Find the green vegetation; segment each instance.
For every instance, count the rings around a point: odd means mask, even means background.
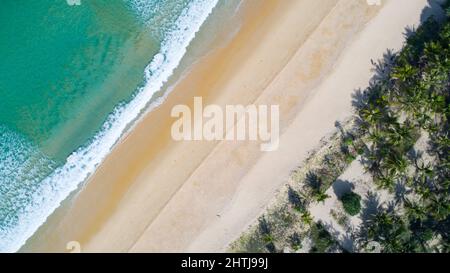
[[[319,222],[311,227],[310,234],[312,244],[310,252],[315,253],[320,253],[331,252],[336,245],[337,243],[325,228],[322,223]]]
[[[274,207],[269,208],[267,212],[259,219],[258,224],[254,226],[238,240],[232,244],[231,250],[235,252],[282,252],[288,250],[289,252],[304,251],[314,251],[319,252],[331,250],[335,251],[340,249],[339,245],[331,236],[322,225],[319,226],[315,223],[311,214],[308,210],[310,203],[318,202],[317,195],[312,194],[317,188],[312,187],[313,185],[307,182],[315,181],[316,177],[320,176],[320,190],[324,193],[342,172],[349,166],[345,159],[346,155],[342,151],[344,137],[342,137],[340,133],[336,133],[327,141],[327,145],[319,149],[308,158],[303,166],[292,173],[289,184],[285,191],[278,198],[280,199]],[[350,123],[345,125],[350,129],[352,126]]]
[[[409,194],[403,194],[392,207],[379,211],[369,223],[362,240],[363,242],[376,241],[381,243],[384,252],[448,252],[450,243],[450,160],[449,155],[450,143],[449,139],[450,93],[449,75],[450,71],[450,0],[445,5],[447,16],[443,22],[439,23],[432,18],[427,21],[408,38],[406,46],[399,54],[389,56],[393,65],[381,64],[387,75],[374,83],[365,94],[360,94],[357,111],[361,128],[367,137],[367,152],[364,156],[368,163],[367,167],[379,187],[393,191],[400,182],[407,187]],[[429,136],[427,153],[432,160],[425,160],[423,155],[410,153],[419,136]],[[399,213],[401,207],[405,209],[404,215]]]
[[[442,6],[447,12],[445,18],[439,22],[432,18],[425,22],[415,31],[409,30],[406,44],[399,54],[388,51],[383,60],[376,64],[377,73],[366,91],[355,93],[354,100],[356,114],[355,122],[349,122],[350,129],[337,124],[341,134],[335,136],[323,147],[309,158],[303,167],[293,172],[286,194],[281,195],[282,200],[260,219],[260,223],[237,241],[232,249],[239,252],[261,252],[296,251],[301,249],[305,238],[310,238],[310,252],[333,252],[342,250],[333,238],[333,229],[321,223],[315,223],[308,209],[311,203],[323,202],[329,197],[325,192],[358,156],[378,188],[386,190],[395,195],[395,199],[385,207],[372,200],[372,212],[367,209],[370,200],[364,200],[365,205],[361,207],[361,197],[353,192],[340,198],[348,215],[360,214],[363,222],[356,233],[349,228],[349,219],[345,213],[332,210],[331,216],[350,233],[349,238],[357,237],[353,251],[367,249],[375,242],[381,244],[381,252],[450,252],[450,142],[449,138],[450,94],[450,0]]]
[[[302,248],[302,239],[300,235],[298,233],[294,232],[290,237],[290,241],[291,247],[294,251],[297,251]]]
[[[309,171],[306,175],[303,181],[299,181],[303,186],[302,191],[305,199],[316,202],[323,202],[330,197],[326,192],[333,182],[337,179],[356,157],[357,153],[355,148],[356,144],[352,142],[351,146],[348,146],[345,142],[349,137],[353,138],[358,132],[345,132],[342,129],[341,134],[344,135],[340,140],[338,145],[340,145],[339,149],[334,150],[327,154],[319,167]]]
[[[353,192],[351,192],[342,196],[341,200],[345,211],[351,216],[354,216],[358,214],[361,210],[361,196]]]

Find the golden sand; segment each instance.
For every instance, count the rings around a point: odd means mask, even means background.
[[[334,121],[351,115],[351,92],[367,84],[371,74],[370,58],[379,59],[386,48],[399,48],[402,43],[402,30],[408,24],[416,23],[427,0],[390,0],[383,6],[368,6],[365,0],[352,1],[344,0],[266,0],[262,1],[245,1],[241,9],[243,16],[242,26],[236,34],[223,45],[220,34],[216,43],[220,45],[199,61],[176,86],[163,105],[146,115],[126,137],[118,144],[81,191],[59,208],[29,241],[22,251],[65,251],[67,242],[79,241],[83,251],[125,252],[130,251],[223,251],[229,242],[234,239],[256,218],[288,176],[290,171],[304,160],[308,152],[319,144],[321,138],[334,129]],[[179,104],[192,105],[194,96],[202,96],[204,104],[280,104],[281,138],[279,151],[270,153],[260,152],[258,143],[221,141],[217,142],[176,142],[171,139],[170,128],[175,119],[169,117],[172,106]]]

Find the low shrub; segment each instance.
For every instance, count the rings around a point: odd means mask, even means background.
[[[342,196],[341,200],[345,211],[350,215],[353,216],[358,214],[361,210],[361,197],[357,194],[353,192],[351,192]]]

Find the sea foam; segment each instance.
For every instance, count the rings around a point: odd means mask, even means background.
[[[65,164],[57,169],[41,181],[31,194],[27,203],[15,217],[14,225],[3,226],[0,230],[0,252],[16,252],[27,241],[46,220],[49,215],[60,206],[61,202],[95,171],[97,167],[107,155],[134,121],[143,113],[158,104],[161,100],[150,103],[153,95],[160,90],[176,68],[185,54],[188,46],[204,22],[217,4],[218,0],[191,0],[183,10],[176,22],[174,27],[168,31],[164,38],[159,52],[145,70],[146,85],[137,91],[129,103],[118,105],[109,116],[99,132],[95,135],[88,145],[80,148],[69,156]]]

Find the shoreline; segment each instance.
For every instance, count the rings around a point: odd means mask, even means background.
[[[183,9],[180,15],[173,24],[185,26],[184,28],[172,27],[167,30],[166,37],[161,42],[159,52],[151,58],[150,62],[144,64],[145,68],[135,75],[140,74],[143,80],[130,99],[114,106],[106,117],[102,125],[89,140],[68,155],[63,163],[52,170],[37,186],[31,196],[30,201],[26,203],[18,217],[19,221],[7,226],[1,235],[3,237],[1,247],[3,251],[10,252],[20,251],[23,246],[38,230],[58,208],[72,196],[89,181],[91,176],[108,155],[133,127],[134,123],[139,121],[140,117],[152,108],[158,106],[159,100],[155,97],[164,90],[164,83],[175,77],[175,71],[181,64],[192,41],[196,35],[218,5],[216,0],[191,1]]]
[[[61,231],[61,221],[65,221],[73,212],[72,208],[82,201],[77,198],[81,195],[83,199],[85,191],[91,192],[90,188],[99,172],[101,173],[102,167],[111,155],[122,145],[128,142],[129,135],[137,135],[134,131],[136,127],[143,127],[142,123],[153,124],[156,126],[147,126],[145,130],[151,130],[155,127],[158,128],[163,118],[167,119],[165,128],[170,128],[168,123],[170,107],[166,106],[167,100],[171,100],[174,105],[176,99],[171,98],[176,95],[171,92],[166,91],[168,98],[164,99],[162,103],[151,110],[147,110],[130,129],[124,134],[104,161],[90,177],[87,181],[80,185],[80,189],[73,192],[64,200],[60,207],[51,214],[47,220],[27,242],[21,248],[18,252],[29,252],[37,250],[46,252],[61,251],[66,251],[66,245],[57,240],[48,243],[49,237],[53,237],[53,233],[57,230]],[[218,36],[211,41],[210,40],[211,48],[207,49],[203,49],[205,53],[191,64],[187,64],[186,71],[178,75],[179,79],[173,82],[173,78],[169,79],[169,87],[166,89],[177,89],[172,86],[177,86],[178,83],[185,81],[185,78],[190,76],[192,70],[202,70],[196,74],[201,73],[208,65],[203,63],[212,63],[213,59],[217,59],[216,55],[220,55],[217,51],[222,51],[236,34],[223,31],[214,35]],[[241,3],[235,13],[238,20],[243,20],[244,15],[255,13],[250,10],[258,4],[252,3]],[[159,138],[156,133],[149,133],[149,138],[156,139],[156,143],[161,146],[168,142],[170,137]],[[64,226],[64,232],[71,233],[77,233],[76,230]],[[128,185],[121,185],[115,182],[114,186],[122,187],[119,191],[124,191]],[[178,97],[188,101],[187,97],[177,93]],[[100,182],[98,186],[103,186],[107,187],[108,182],[103,184]],[[225,30],[229,30],[231,27],[229,22]],[[174,73],[174,75],[180,71],[178,66]],[[154,154],[158,149],[150,148]],[[275,1],[271,1],[271,6],[273,6]],[[88,223],[95,224],[95,220]],[[192,93],[192,86],[189,86]],[[150,118],[154,122],[148,121]],[[194,43],[199,41],[193,40]],[[222,43],[225,39],[225,44]],[[152,115],[152,118],[147,117]]]
[[[403,3],[390,1],[382,7],[368,7],[364,1],[353,2],[330,0],[320,2],[303,0],[244,4],[245,15],[242,27],[226,46],[216,49],[194,65],[191,71],[177,85],[162,105],[146,115],[124,139],[116,146],[65,212],[51,218],[21,251],[63,252],[68,241],[80,241],[83,251],[91,252],[204,251],[210,252],[221,251],[251,222],[284,182],[293,166],[298,164],[326,133],[333,129],[333,122],[351,114],[350,96],[353,90],[367,84],[366,77],[371,75],[370,58],[375,57],[393,43],[385,39],[375,46],[376,50],[368,51],[367,45],[355,53],[352,47],[362,39],[363,34],[373,41],[386,35],[378,30],[364,33],[373,18],[379,21],[384,19],[377,16],[379,9],[392,10]],[[171,118],[169,113],[172,106],[178,104],[192,105],[192,97],[201,95],[205,103],[226,104],[279,103],[282,123],[280,151],[273,153],[260,153],[257,143],[203,142],[175,143],[170,137]],[[416,0],[410,9],[403,12],[404,18],[396,27],[410,19],[408,12],[414,13],[426,0]],[[351,67],[348,59],[351,54],[367,59],[355,60],[357,67]],[[398,27],[389,31],[390,38],[398,36]],[[329,89],[336,89],[341,96],[335,99]],[[325,104],[331,107],[318,113]],[[397,44],[403,37],[394,38]],[[349,67],[359,71],[346,71]],[[277,53],[278,48],[287,49]]]

